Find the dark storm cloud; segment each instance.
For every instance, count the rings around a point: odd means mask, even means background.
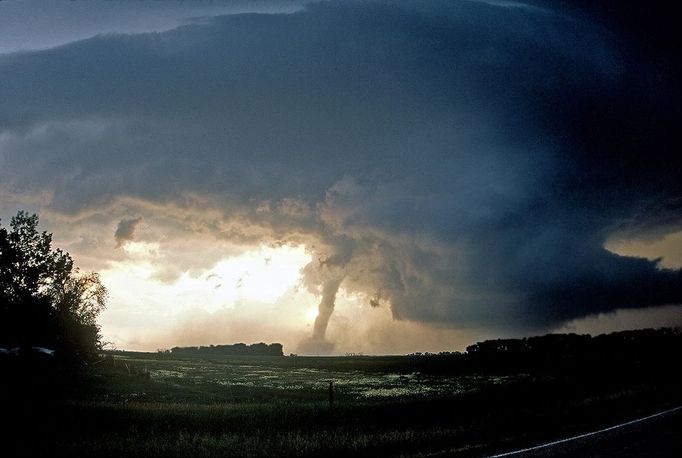
[[[504,2],[332,2],[311,5],[293,14],[225,16],[162,33],[101,36],[45,51],[0,56],[0,156],[2,181],[23,192],[51,192],[53,210],[71,214],[117,204],[123,196],[160,208],[171,203],[180,220],[196,198],[221,212],[200,229],[227,238],[302,240],[317,254],[305,274],[309,287],[321,293],[330,283],[369,294],[374,303],[391,303],[395,316],[406,319],[515,328],[548,326],[587,314],[623,308],[682,302],[681,272],[660,269],[655,261],[618,256],[602,248],[607,236],[617,231],[648,232],[681,228],[679,69],[667,52],[645,53],[653,47],[620,21],[609,23],[592,11],[534,2],[532,7]]]
[[[63,0],[52,0],[48,2],[40,0],[0,0],[0,53],[14,52],[18,50],[43,49],[105,33],[135,33],[168,30],[190,21],[195,21],[208,16],[252,12],[270,13],[279,12],[290,12],[301,8],[305,1],[295,0],[275,1],[263,0],[194,0],[190,2],[181,0],[89,0],[85,1]]]

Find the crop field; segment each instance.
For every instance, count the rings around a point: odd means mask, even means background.
[[[370,362],[375,359],[384,363],[368,371],[361,358],[355,358],[355,365],[348,363],[348,358],[282,357],[230,357],[207,359],[174,359],[118,355],[113,360],[118,367],[140,369],[153,381],[178,389],[202,393],[200,401],[209,402],[213,399],[252,400],[258,399],[273,401],[284,399],[304,401],[328,401],[330,381],[332,383],[333,399],[340,402],[387,399],[431,399],[446,398],[521,379],[524,375],[483,376],[475,375],[446,376],[402,371],[394,366],[401,358],[365,358]],[[138,398],[145,398],[148,393],[136,393]],[[212,392],[214,397],[205,397],[206,392]]]
[[[211,457],[274,456],[483,456],[596,428],[668,407],[679,401],[677,379],[666,374],[608,372],[610,378],[601,377],[596,383],[592,373],[568,375],[515,372],[485,373],[452,370],[447,357],[430,356],[362,357],[176,357],[172,354],[120,352],[109,354],[89,369],[87,378],[38,379],[6,390],[23,393],[4,400],[14,422],[2,431],[11,452],[3,456],[33,456],[59,452],[68,456],[128,457],[205,456]],[[59,397],[44,394],[56,389]],[[36,431],[40,431],[41,441],[34,440]]]

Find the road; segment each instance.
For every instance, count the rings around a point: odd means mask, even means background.
[[[668,411],[602,430],[533,447],[527,449],[502,453],[493,456],[515,458],[564,457],[587,457],[600,458],[653,457],[662,458],[682,456],[682,406]]]

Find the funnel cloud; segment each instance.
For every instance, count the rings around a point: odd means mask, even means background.
[[[324,341],[326,331],[329,321],[334,309],[335,298],[341,282],[340,278],[336,278],[325,281],[323,285],[322,290],[322,297],[319,306],[319,311],[314,323],[312,339],[314,341]]]

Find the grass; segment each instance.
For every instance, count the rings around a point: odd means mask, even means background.
[[[11,445],[3,456],[37,456],[57,453],[76,456],[125,457],[199,456],[214,457],[251,456],[422,456],[447,450],[462,456],[476,456],[607,425],[661,409],[681,401],[678,389],[680,376],[671,371],[638,373],[608,370],[596,377],[592,373],[564,374],[456,374],[430,369],[424,358],[402,357],[313,358],[293,357],[272,357],[172,358],[167,355],[126,353],[108,357],[94,367],[85,378],[40,379],[16,387],[15,395],[4,400],[6,417],[12,419],[2,443]],[[329,380],[334,380],[334,404],[328,404]],[[38,394],[53,386],[59,396]]]

